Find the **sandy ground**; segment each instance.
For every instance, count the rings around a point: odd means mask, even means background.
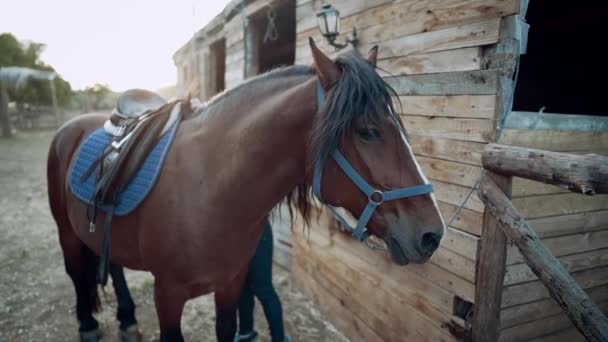
[[[75,315],[75,298],[73,286],[63,268],[63,262],[55,227],[48,207],[46,191],[46,154],[53,132],[20,132],[14,139],[0,139],[0,341],[77,341],[77,323]],[[296,341],[348,341],[325,321],[312,302],[293,286],[289,273],[278,267],[274,268],[274,282],[283,303],[287,332]],[[153,280],[150,274],[143,272],[126,271],[129,285],[138,308],[137,316],[145,341],[158,341],[159,333],[153,299]],[[213,298],[208,295],[188,302],[182,317],[182,328],[187,341],[215,341]],[[97,316],[105,333],[104,341],[117,341],[118,324],[114,317],[116,309],[113,290],[109,287],[102,301],[103,309]],[[256,307],[256,329],[262,333],[262,341],[269,341],[265,320],[259,303]]]

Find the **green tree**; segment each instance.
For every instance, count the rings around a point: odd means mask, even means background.
[[[0,67],[7,66],[18,66],[47,71],[55,71],[52,66],[46,64],[39,59],[46,46],[43,44],[31,42],[27,43],[20,43],[16,37],[10,33],[2,33],[0,36]],[[26,104],[37,105],[52,105],[52,93],[48,81],[31,81],[22,89],[9,89],[9,96],[12,101],[16,101],[20,105]],[[72,94],[71,84],[60,77],[54,79],[58,104],[65,107],[70,101]]]

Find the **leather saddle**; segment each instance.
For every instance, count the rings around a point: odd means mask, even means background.
[[[135,175],[151,151],[166,131],[185,117],[191,115],[192,109],[191,100],[176,100],[168,102],[158,95],[150,91],[141,89],[132,89],[120,94],[117,104],[110,117],[104,124],[104,130],[113,137],[109,144],[100,156],[81,177],[81,181],[87,180],[91,173],[96,172],[93,204],[89,207],[88,215],[90,222],[90,231],[94,231],[98,206],[105,211],[103,246],[98,277],[98,281],[105,286],[107,282],[109,266],[109,255],[110,225],[116,203],[117,196],[121,193]]]

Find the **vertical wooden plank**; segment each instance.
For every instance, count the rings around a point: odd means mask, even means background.
[[[12,137],[12,131],[9,114],[8,107],[8,101],[9,103],[8,94],[8,88],[0,79],[0,126],[2,126],[2,137]]]
[[[502,294],[506,265],[506,237],[498,225],[496,217],[486,208],[484,213],[483,226],[483,234],[479,243],[477,258],[475,301],[472,334],[472,342],[494,342],[498,340],[500,323],[500,313]],[[512,177],[506,177],[488,172],[509,198],[511,195]]]

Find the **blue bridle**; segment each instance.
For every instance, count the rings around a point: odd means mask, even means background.
[[[343,171],[364,194],[368,196],[368,203],[358,221],[356,227],[352,227],[332,206],[326,204],[323,200],[321,193],[321,187],[322,177],[325,161],[320,159],[316,161],[313,179],[313,191],[315,195],[322,203],[327,205],[337,218],[341,221],[344,226],[352,235],[358,241],[365,241],[370,235],[369,231],[366,227],[370,220],[376,208],[384,202],[428,194],[433,192],[433,188],[431,184],[426,184],[392,190],[383,192],[383,191],[375,189],[363,179],[347,160],[337,147],[331,154],[332,157]],[[325,100],[325,93],[319,81],[317,87],[317,95],[318,111],[320,111]]]

